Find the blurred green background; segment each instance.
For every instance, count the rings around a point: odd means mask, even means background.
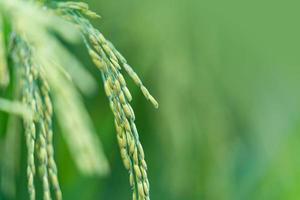
[[[116,47],[120,50],[143,80],[145,84],[160,103],[160,108],[156,110],[145,100],[138,89],[128,80],[134,95],[133,105],[137,118],[136,122],[144,148],[148,164],[152,199],[177,200],[268,200],[293,200],[300,199],[300,55],[300,20],[299,3],[292,1],[279,1],[159,0],[145,1],[137,0],[108,1],[101,0],[95,1],[89,0],[90,7],[102,16],[102,20],[92,21]],[[91,115],[102,142],[111,167],[111,173],[105,177],[85,177],[78,172],[61,135],[57,134],[55,140],[56,155],[64,198],[68,200],[110,199],[115,200],[132,198],[127,173],[122,164],[115,135],[112,115],[101,83],[98,93],[85,98],[87,107]],[[20,168],[17,174],[17,199],[27,199],[26,183],[25,156],[21,155]],[[75,51],[85,65],[92,69],[91,62],[79,44]],[[100,81],[100,74],[95,70],[95,76]]]

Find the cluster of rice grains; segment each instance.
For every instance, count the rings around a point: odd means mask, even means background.
[[[138,132],[135,123],[135,117],[134,112],[130,104],[132,97],[126,85],[125,79],[121,73],[122,68],[126,71],[140,89],[146,98],[153,104],[155,108],[158,108],[158,103],[151,95],[138,76],[128,64],[126,60],[116,49],[98,30],[94,28],[88,20],[84,18],[82,14],[93,18],[98,16],[89,10],[87,4],[79,3],[69,2],[67,3],[58,3],[57,6],[60,14],[77,25],[82,33],[85,44],[94,63],[101,72],[102,78],[103,79],[105,92],[109,100],[110,106],[115,118],[115,125],[117,133],[117,137],[123,162],[126,169],[128,170],[130,183],[133,191],[133,199],[146,200],[150,199],[149,196],[149,183],[147,175],[147,165],[145,161],[143,148],[139,140]]]
[[[43,199],[50,200],[51,196],[49,179],[55,193],[56,199],[60,200],[62,197],[57,175],[57,168],[54,159],[54,153],[52,141],[53,134],[52,129],[52,105],[49,93],[49,87],[44,77],[37,69],[37,67],[34,63],[31,56],[32,52],[27,43],[19,37],[14,38],[15,45],[13,57],[16,64],[23,72],[22,81],[22,100],[31,110],[34,114],[34,118],[24,119],[24,123],[27,151],[27,168],[28,188],[30,199],[33,200],[36,198],[36,193],[34,181],[36,170],[36,165],[43,186]],[[35,157],[37,157],[38,163],[35,164]]]
[[[60,108],[64,108],[57,99],[63,94],[65,99],[72,101],[78,100],[71,84],[59,84],[64,82],[60,82],[56,80],[65,78],[55,76],[63,74],[64,70],[54,64],[58,57],[52,57],[53,63],[47,60],[43,60],[46,51],[36,44],[44,40],[48,42],[49,36],[44,34],[48,31],[38,31],[37,26],[49,22],[43,20],[32,23],[30,27],[37,30],[30,32],[30,28],[24,30],[23,21],[17,21],[24,18],[15,15],[19,29],[12,28],[10,51],[13,63],[22,75],[20,83],[23,104],[27,105],[33,116],[29,117],[24,117],[24,125],[27,150],[27,176],[29,196],[30,200],[40,199],[49,200],[53,198],[59,200],[63,199],[57,175],[57,167],[54,158],[53,140],[52,119],[53,115],[52,100],[56,109],[56,114],[64,118],[63,122],[67,127],[70,132],[75,132],[68,128],[74,124],[83,126],[78,130],[85,142],[81,147],[83,158],[87,158],[84,153],[88,151],[90,146],[94,145],[98,147],[99,143],[91,143],[89,139],[89,135],[83,135],[84,132],[90,133],[88,123],[78,102],[71,105],[68,110],[73,110],[77,117],[75,121],[70,120],[66,122],[69,112],[62,113]],[[126,60],[116,49],[98,30],[93,27],[89,21],[84,17],[99,18],[97,14],[89,10],[87,4],[76,2],[68,2],[38,1],[40,6],[48,6],[47,10],[60,16],[76,25],[78,27],[89,54],[95,64],[101,72],[105,92],[109,100],[110,107],[114,115],[116,131],[122,159],[125,167],[128,170],[130,183],[133,193],[133,200],[149,200],[149,183],[147,175],[147,167],[143,150],[135,123],[135,114],[130,104],[132,97],[121,71],[123,69],[128,73],[135,83],[141,90],[144,96],[153,104],[155,108],[158,108],[158,103],[151,95],[138,76],[128,64]],[[8,74],[7,63],[0,62],[0,70],[1,74],[0,79],[0,86],[7,86],[9,79],[2,74]],[[39,14],[34,8],[18,6],[17,7],[26,14]],[[43,198],[37,197],[39,194],[36,184],[37,181],[36,174],[40,177],[40,182],[42,186]],[[10,0],[1,1],[5,5],[8,10],[12,10],[17,3]],[[90,155],[99,158],[101,154],[94,151],[89,151]],[[0,44],[4,44],[2,35],[1,22],[0,18]],[[0,61],[5,57],[3,50],[5,48],[0,47]],[[61,85],[65,85],[64,90],[70,91],[71,94],[64,92]],[[72,138],[80,140],[80,137],[74,135]],[[52,101],[50,97],[50,88],[48,84],[51,86]],[[96,162],[97,166],[103,164],[103,162]],[[45,24],[43,28],[49,28]],[[39,38],[33,41],[32,38]],[[36,35],[35,32],[42,33]],[[23,5],[30,6],[27,3]],[[29,13],[25,12],[27,8]],[[81,156],[75,153],[77,157]]]

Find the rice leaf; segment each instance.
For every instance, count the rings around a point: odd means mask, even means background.
[[[2,87],[6,87],[8,85],[9,81],[9,76],[8,71],[6,58],[5,51],[4,31],[3,19],[1,15],[0,16],[0,86]]]
[[[6,112],[13,114],[15,114],[23,117],[27,119],[33,118],[32,117],[33,113],[31,112],[29,108],[22,103],[20,102],[7,100],[2,98],[0,98],[0,110]]]

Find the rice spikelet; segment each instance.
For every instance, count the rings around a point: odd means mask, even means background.
[[[153,104],[155,108],[158,108],[158,104],[143,84],[141,80],[131,67],[127,63],[126,59],[122,56],[110,42],[106,40],[102,34],[90,24],[90,22],[82,16],[79,9],[75,9],[69,4],[60,3],[58,6],[59,13],[65,17],[78,25],[82,33],[83,38],[89,54],[96,67],[101,71],[105,92],[108,98],[111,109],[115,118],[115,125],[117,133],[117,137],[121,156],[124,166],[128,170],[129,176],[129,181],[133,191],[133,199],[144,200],[150,199],[149,194],[149,183],[147,175],[147,166],[145,161],[143,148],[139,140],[138,132],[135,123],[135,116],[132,108],[129,102],[133,99],[126,85],[126,82],[121,72],[122,67],[126,71],[140,89],[145,97]],[[72,4],[77,5],[73,1]]]

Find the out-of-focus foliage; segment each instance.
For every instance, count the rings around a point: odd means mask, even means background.
[[[136,111],[137,121],[148,164],[152,199],[189,200],[201,199],[216,200],[286,199],[291,200],[300,198],[300,160],[299,156],[300,126],[300,89],[300,60],[298,55],[300,51],[299,3],[292,1],[245,1],[167,0],[139,1],[135,0],[113,1],[90,1],[90,6],[102,16],[102,20],[94,22],[125,56],[138,73],[143,74],[142,78],[158,98],[161,108],[154,112],[149,105],[143,103],[142,95],[137,90],[134,94],[137,100],[133,101]],[[104,178],[80,176],[71,160],[64,142],[59,135],[55,142],[61,183],[65,199],[123,199],[129,196],[127,177],[121,164],[111,115],[102,91],[85,101],[98,131],[111,166],[111,174]],[[18,199],[26,199],[25,176],[25,166],[21,166],[18,175]],[[72,48],[78,48],[76,53],[82,60],[86,55],[81,46]],[[89,60],[83,60],[86,66],[92,65]],[[2,119],[0,117],[0,131],[4,129],[1,125]],[[101,79],[97,73],[96,78]]]
[[[193,0],[181,1],[162,0],[164,1],[109,1],[102,1],[96,6],[103,17],[102,28],[105,32],[109,26],[111,37],[119,42],[119,46],[133,66],[141,66],[139,71],[144,72],[149,85],[154,84],[159,94],[160,110],[154,113],[147,108],[136,115],[145,117],[143,121],[137,122],[145,127],[141,131],[144,135],[145,152],[149,161],[149,171],[153,199],[295,199],[299,198],[299,149],[299,96],[298,88],[299,82],[299,33],[298,20],[300,16],[296,9],[299,4],[291,1],[283,2],[259,1],[244,2],[234,1],[199,1]],[[121,196],[115,195],[111,199],[121,199]]]

